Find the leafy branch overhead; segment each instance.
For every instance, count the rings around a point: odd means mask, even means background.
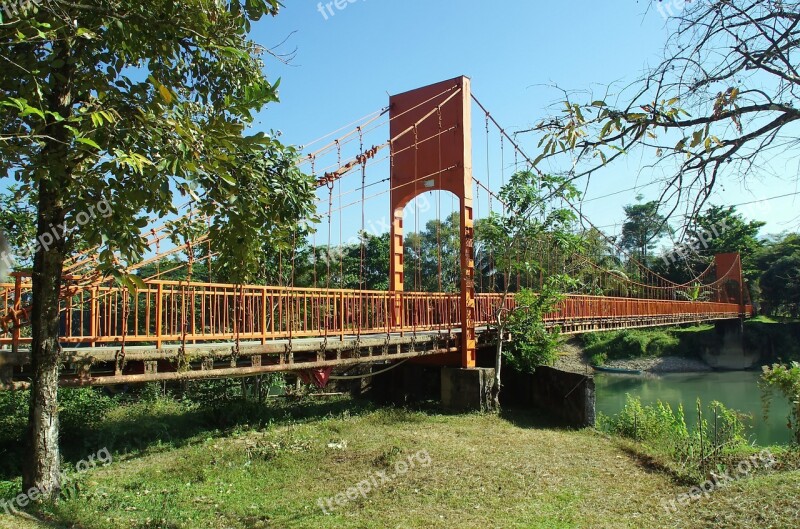
[[[0,80],[0,173],[18,180],[22,196],[34,193],[43,182],[58,182],[66,223],[74,225],[74,216],[105,199],[113,206],[113,214],[101,223],[90,223],[70,232],[69,248],[100,245],[100,262],[105,269],[139,260],[147,249],[139,231],[151,218],[177,215],[180,204],[195,200],[198,216],[214,218],[215,234],[238,232],[238,246],[227,235],[221,240],[231,260],[250,263],[258,241],[252,235],[257,227],[268,233],[280,222],[308,215],[313,191],[309,180],[293,167],[297,152],[280,144],[275,135],[250,132],[254,114],[278,98],[279,81],[269,81],[264,74],[264,49],[246,37],[251,24],[265,15],[277,14],[278,0],[247,0],[243,2],[134,2],[127,0],[104,0],[87,6],[57,1],[44,3],[26,16],[0,22],[0,62],[5,73]],[[52,169],[57,163],[61,173],[57,178]]]
[[[800,118],[800,76],[797,56],[800,52],[800,2],[768,0],[713,0],[702,2],[686,2],[679,16],[667,24],[676,24],[662,62],[634,84],[617,94],[608,93],[585,102],[575,102],[576,95],[566,91],[562,110],[528,130],[540,136],[537,166],[550,159],[557,166],[562,155],[571,159],[565,175],[571,178],[589,177],[603,167],[636,150],[651,156],[653,162],[643,170],[666,173],[661,200],[673,204],[673,211],[683,201],[688,201],[692,213],[700,210],[722,177],[746,178],[755,175],[775,156],[797,157],[800,140],[796,123]]]

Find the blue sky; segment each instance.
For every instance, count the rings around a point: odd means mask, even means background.
[[[290,66],[268,59],[267,72],[272,79],[281,77],[281,103],[272,105],[259,116],[256,128],[281,130],[284,142],[304,144],[387,105],[389,95],[461,75],[471,76],[474,92],[508,131],[526,128],[544,116],[561,95],[552,85],[577,90],[603,91],[608,84],[624,85],[636,79],[648,66],[658,63],[670,26],[657,10],[646,12],[647,2],[617,1],[602,3],[585,1],[551,2],[508,0],[492,3],[469,0],[341,0],[342,10],[331,4],[333,14],[316,0],[290,0],[277,18],[261,21],[253,31],[254,41],[271,47],[288,38],[281,51],[298,50]],[[605,198],[598,197],[648,183],[647,175],[637,175],[644,159],[630,157],[595,176],[588,187],[584,211],[597,224],[613,235],[623,217],[622,206],[635,201],[633,191]],[[719,188],[714,203],[736,204],[796,191],[793,183],[769,181],[744,189],[739,182],[729,181]],[[777,232],[797,226],[795,197],[768,202],[760,207],[741,208],[745,214],[768,221],[767,232]],[[482,115],[474,114],[475,139],[475,176],[485,181],[486,164]],[[344,239],[360,225],[361,213],[356,205],[333,217],[334,226],[341,222]],[[388,211],[382,196],[370,201],[365,216],[377,226]],[[361,176],[350,174],[335,195],[344,194],[344,204],[353,197]],[[500,166],[496,140],[491,141],[490,166],[499,185]],[[379,164],[369,169],[368,183],[388,176],[388,168]],[[369,143],[388,140],[388,131],[376,131]],[[654,198],[659,188],[652,186],[641,189],[646,198]],[[533,137],[522,141],[526,151],[535,156]],[[796,167],[785,166],[786,176],[796,176]],[[323,196],[323,209],[327,209],[327,195]]]

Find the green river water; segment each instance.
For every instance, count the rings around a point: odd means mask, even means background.
[[[627,394],[640,397],[643,404],[652,404],[660,400],[671,405],[675,410],[682,402],[690,426],[695,422],[690,419],[696,416],[696,401],[699,397],[706,408],[714,400],[721,402],[727,407],[750,415],[745,421],[749,428],[750,439],[760,445],[788,444],[792,436],[786,424],[790,406],[784,397],[776,394],[773,399],[768,420],[764,418],[760,389],[758,383],[760,372],[754,371],[687,373],[659,375],[622,375],[603,373],[596,373],[596,410],[607,415],[618,413],[624,406]]]

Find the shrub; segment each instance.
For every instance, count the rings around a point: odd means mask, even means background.
[[[20,442],[28,420],[28,416],[30,393],[29,391],[0,391],[0,446],[8,444]]]
[[[778,390],[790,403],[790,413],[788,425],[793,431],[796,443],[800,445],[800,363],[794,361],[789,365],[776,364],[772,366],[764,366],[761,382],[762,392],[762,398],[766,414],[768,414],[774,390]]]
[[[552,310],[561,298],[558,288],[558,278],[545,284],[539,293],[524,289],[516,294],[516,304],[518,308],[510,313],[507,324],[507,328],[514,337],[504,353],[509,365],[518,371],[525,373],[532,373],[538,365],[552,365],[557,357],[557,346],[559,342],[559,334],[558,329],[549,329],[544,325],[543,316]]]
[[[740,414],[715,401],[710,404],[708,410],[704,410],[698,399],[697,404],[698,417],[694,430],[689,430],[683,405],[674,410],[669,404],[658,401],[655,405],[643,406],[639,398],[635,398],[628,395],[625,406],[619,414],[610,417],[601,415],[598,421],[598,428],[608,433],[628,438],[643,443],[668,457],[691,472],[709,467],[720,456],[727,451],[736,450],[746,445],[745,428]],[[707,419],[714,414],[713,424]]]

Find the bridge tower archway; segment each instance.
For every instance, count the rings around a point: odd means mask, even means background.
[[[403,211],[407,204],[423,193],[431,191],[450,191],[460,202],[460,263],[461,267],[460,294],[461,333],[459,341],[462,367],[476,367],[474,241],[474,228],[472,182],[471,99],[470,79],[462,76],[390,97],[390,136],[391,160],[390,183],[391,192],[390,205],[392,219],[390,249],[390,290],[393,300],[392,315],[394,328],[404,328],[402,296],[405,284]]]

